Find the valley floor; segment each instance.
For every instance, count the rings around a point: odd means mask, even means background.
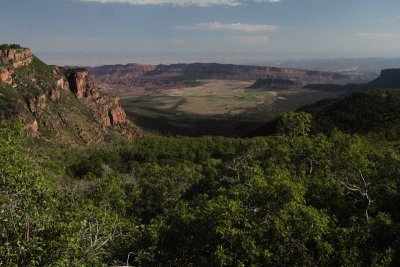
[[[210,135],[233,136],[243,136],[264,124],[276,118],[283,112],[295,110],[304,105],[313,103],[322,99],[338,97],[339,92],[328,92],[300,89],[274,91],[247,89],[254,81],[210,80],[199,80],[200,86],[186,88],[162,90],[130,91],[121,95],[121,102],[129,118],[139,126],[152,132],[165,134],[193,136]]]

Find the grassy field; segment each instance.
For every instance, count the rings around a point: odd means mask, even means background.
[[[283,112],[297,109],[303,105],[312,103],[321,99],[335,97],[337,93],[306,90],[289,90],[276,92],[263,90],[245,89],[253,83],[245,81],[201,80],[202,85],[197,87],[163,90],[132,92],[121,96],[121,102],[131,120],[146,130],[162,134],[196,136],[205,135],[239,136],[244,135],[278,116]]]

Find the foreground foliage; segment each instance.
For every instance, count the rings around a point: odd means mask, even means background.
[[[330,136],[320,135],[309,136],[311,117],[305,114],[287,114],[280,125],[281,136],[249,139],[232,139],[217,137],[186,138],[146,137],[132,142],[122,141],[79,149],[45,149],[46,156],[27,151],[19,128],[15,123],[1,126],[0,139],[1,214],[0,266],[97,266],[124,265],[129,254],[129,264],[133,266],[400,266],[400,188],[400,158],[397,150],[384,146],[378,146],[362,137],[334,131]]]

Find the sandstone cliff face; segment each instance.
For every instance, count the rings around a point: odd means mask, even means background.
[[[102,142],[112,129],[129,138],[136,136],[137,132],[127,118],[125,113],[121,106],[118,98],[108,96],[103,93],[88,76],[88,71],[84,69],[69,69],[65,70],[47,65],[35,57],[30,50],[25,48],[0,45],[0,121],[18,117],[25,123],[27,131],[31,136],[35,136],[44,140],[57,142],[70,145],[77,145]]]

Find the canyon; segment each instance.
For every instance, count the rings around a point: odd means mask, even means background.
[[[353,77],[333,72],[328,72],[305,70],[289,68],[283,68],[259,66],[207,63],[191,63],[193,64],[151,65],[130,64],[124,65],[108,65],[88,68],[90,73],[98,84],[107,85],[110,89],[110,93],[120,94],[134,90],[151,90],[176,88],[193,87],[201,85],[203,80],[229,80],[252,81],[259,79],[281,79],[292,80],[297,83],[306,84],[334,83],[341,84],[345,84],[352,81]]]

